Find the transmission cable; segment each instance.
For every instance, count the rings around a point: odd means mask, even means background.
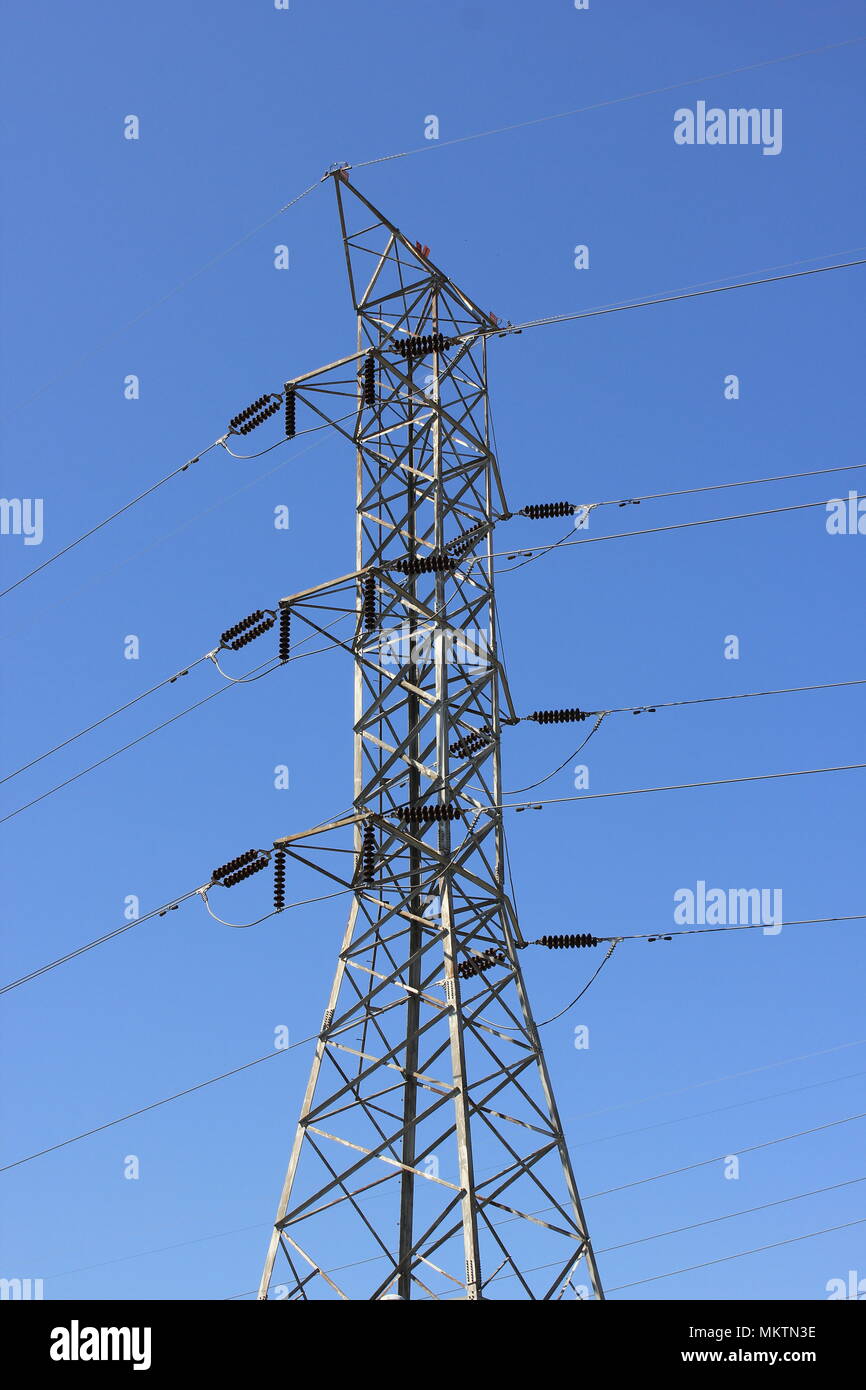
[[[255,1230],[260,1231],[269,1229],[266,1223],[258,1222],[252,1225],[227,1231],[213,1232],[170,1245],[116,1257],[92,1265],[45,1276],[47,1282],[123,1262],[128,1262],[162,1253],[167,1253],[190,1246]],[[775,1202],[766,1203],[754,1208],[732,1213],[671,1231],[655,1233],[625,1244],[596,1251],[599,1255],[701,1227],[791,1202],[856,1184],[866,1180],[866,1178],[855,1178],[806,1193],[799,1193]],[[329,1266],[329,1272],[333,1273],[386,1259],[386,1255],[378,1255],[339,1266]],[[249,1290],[225,1300],[230,1301],[255,1294],[259,1290]],[[507,1223],[502,1221],[490,1223],[495,1226]]]
[[[282,437],[274,444],[263,450],[259,454],[243,455],[234,454],[225,444],[226,435],[222,435],[178,467],[76,538],[33,569],[0,592],[0,599],[6,596],[77,546],[191,467],[214,449],[221,446],[234,458],[243,460],[257,458],[283,445],[292,443],[303,435],[325,428],[324,426],[316,426],[296,433],[290,437]]]
[[[110,712],[12,772],[0,778],[0,785],[24,772],[107,722],[112,718],[130,708],[165,686],[173,683],[209,659],[224,680],[230,683],[245,683],[247,678],[237,678],[222,670],[216,657],[214,649],[198,658],[191,663],[121,706]],[[288,660],[300,659],[300,655],[305,657],[321,653],[332,648],[328,646],[315,649],[297,656],[293,654]],[[312,634],[295,643],[293,652],[312,639]],[[339,619],[327,627],[334,627]]]
[[[826,1234],[848,1229],[866,1222],[866,1216],[838,1225],[807,1233],[769,1244],[679,1269],[666,1272],[611,1288],[607,1292],[612,1293],[688,1272],[692,1272],[722,1263],[796,1243]]]
[[[156,917],[162,917],[196,896],[201,898],[210,916],[221,925],[235,929],[244,929],[255,926],[286,911],[335,898],[353,891],[349,888],[317,897],[285,903],[279,909],[269,912],[251,923],[235,923],[224,921],[211,910],[207,895],[210,888],[221,885],[216,879],[186,892],[145,914],[75,949],[0,987],[0,996],[9,993],[77,957],[123,934],[142,923]],[[270,860],[274,850],[260,852]]]
[[[229,1077],[240,1073],[290,1050],[316,1040],[318,1035],[313,1035],[285,1048],[273,1050],[267,1054],[143,1107],[77,1135],[13,1162],[0,1167],[0,1172],[5,1172],[89,1137],[183,1097],[194,1093]]]
[[[113,710],[15,770],[0,778],[0,785],[28,770],[55,753],[59,751],[141,701],[165,686],[175,682],[209,658],[206,654],[135,697],[123,705]]]
[[[746,280],[704,289],[685,289],[662,296],[641,300],[634,300],[586,310],[544,317],[513,325],[509,324],[483,330],[486,336],[506,336],[510,333],[520,333],[527,329],[612,314],[624,311],[724,293],[733,290],[807,277],[833,271],[866,265],[866,257],[798,271]]]
[[[606,1289],[608,1294],[676,1275],[706,1268],[710,1266],[742,1258],[747,1256],[799,1242],[837,1231],[851,1228],[866,1222],[866,1216],[853,1221],[792,1237],[781,1241],[718,1258],[678,1270],[670,1271],[626,1284]],[[529,1268],[524,1272],[528,1274],[554,1268],[561,1267],[561,1260]],[[513,1272],[495,1274],[486,1283],[500,1282],[520,1276]],[[232,1296],[236,1298],[243,1298],[245,1294]],[[561,1291],[559,1297],[568,1285],[568,1281]],[[425,1298],[417,1301],[431,1301],[431,1299]],[[456,1294],[449,1297],[458,1298],[460,1294]],[[248,1291],[252,1293],[258,1291]]]
[[[158,537],[147,545],[73,590],[59,601],[46,605],[37,611],[34,621],[39,620],[65,606],[81,594],[97,586],[107,578],[181,533],[196,522],[271,477],[291,463],[295,463],[312,451],[322,446],[325,440],[320,438],[299,451],[288,456],[271,468],[244,483],[241,487],[233,489],[187,519],[178,526]],[[0,634],[0,640],[5,640],[18,635],[33,625],[32,621]]]
[[[0,988],[0,995],[5,994],[35,979],[61,965],[115,938],[152,918],[164,916],[201,892],[203,888],[196,888],[170,900],[159,907],[99,937],[5,985]]]
[[[144,491],[72,541],[40,564],[0,592],[0,598],[4,597],[67,553],[128,510],[163,486],[173,478],[186,471],[195,463],[216,447],[219,441],[215,440],[205,448]]]
[[[540,809],[544,806],[565,803],[651,793],[781,779],[793,777],[866,769],[866,763],[861,763],[756,775],[653,787],[645,787],[548,799],[533,803],[504,803],[486,808],[490,810],[513,809],[518,811]]]
[[[538,1023],[539,1028],[556,1021],[569,1011],[586,993],[611,958],[617,946],[624,941],[645,940],[649,942],[672,941],[681,936],[745,930],[766,930],[773,924],[758,922],[709,927],[692,928],[670,933],[657,932],[653,934],[626,934],[614,936],[597,935],[590,933],[567,934],[523,942],[522,946],[556,946],[560,947],[577,946],[592,947],[609,942],[609,949],[590,979],[575,998],[556,1014]],[[866,920],[866,913],[816,919],[802,919],[778,924],[780,928],[804,925],[821,925],[833,923]],[[499,962],[491,961],[490,965],[477,972],[482,973]],[[481,1019],[493,1026],[499,1027],[488,1020]]]
[[[7,1164],[0,1166],[0,1172],[8,1171],[87,1138],[174,1101],[194,1093],[287,1052],[319,1040],[322,1035],[319,1031],[283,1048],[276,1048],[268,1053],[173,1094],[74,1136]],[[356,1021],[352,1021],[340,1028],[332,1030],[332,1037],[356,1027]]]
[[[866,462],[832,466],[781,475],[771,475],[766,477],[719,483],[670,491],[642,495],[630,498],[608,499],[591,504],[592,507],[618,506],[623,507],[651,500],[663,500],[700,493],[765,484],[857,470],[866,468]]]
[[[859,1176],[851,1179],[838,1182],[824,1187],[763,1203],[753,1207],[711,1218],[685,1226],[653,1234],[595,1251],[598,1255],[610,1253],[670,1236],[684,1233],[743,1216],[749,1215],[775,1207],[855,1185],[866,1181],[866,1176]]]
[[[866,684],[866,678],[857,678],[849,680],[813,684],[795,687],[778,688],[748,692],[663,702],[655,702],[636,706],[611,708],[606,714],[654,712],[658,709],[690,706],[744,699],[760,698],[791,693],[798,693],[841,688]]]
[[[701,934],[748,930],[762,930],[775,924],[760,922],[758,923],[735,923],[722,926],[708,926],[688,928],[670,933],[657,932],[653,933],[629,934],[619,936],[614,939],[618,941],[635,940],[646,940],[650,942],[674,940],[679,937]],[[795,926],[866,920],[866,914],[851,914],[813,919],[798,919],[780,924],[786,928]],[[598,937],[599,941],[610,940],[614,938]]]
[[[611,958],[620,940],[616,938],[610,941],[609,949],[594,973],[586,984],[572,1001],[556,1014],[538,1023],[537,1027],[543,1027],[559,1019],[573,1007],[586,993],[598,976],[603,968]]]
[[[520,122],[443,141],[430,142],[420,147],[377,157],[356,163],[353,168],[362,168],[508,132],[594,111],[710,81],[852,46],[864,41],[865,36],[854,36],[849,39],[756,62],[726,71],[600,101],[583,107],[545,115]],[[28,405],[80,363],[87,360],[106,343],[113,340],[170,299],[249,240],[278,217],[314,192],[321,185],[321,178],[303,190],[147,307],[118,329],[112,331],[97,346],[78,358],[73,366],[47,382],[19,405],[18,410]]]
[[[612,1134],[598,1136],[590,1140],[583,1140],[572,1147],[579,1148],[591,1146],[595,1144],[638,1135],[708,1117],[759,1104],[763,1105],[768,1101],[798,1095],[833,1084],[837,1084],[853,1079],[859,1080],[866,1075],[866,1071],[845,1074],[781,1091],[760,1096],[699,1112],[694,1112],[690,1114]]]
[[[729,1149],[726,1153],[702,1160],[674,1169],[655,1174],[591,1194],[584,1200],[592,1200],[670,1177],[675,1176],[717,1163],[725,1161],[731,1152]],[[738,1147],[732,1151],[739,1156],[768,1148],[786,1142],[841,1126],[865,1118],[866,1112],[859,1112],[850,1116],[746,1147]]]
[[[587,113],[651,96],[664,94],[711,80],[717,80],[766,67],[855,45],[866,40],[866,34],[841,41],[756,62],[725,71],[685,80],[653,89],[644,90],[556,113],[548,114],[522,121],[441,141],[430,142],[425,145],[359,162],[349,167],[354,169],[368,167],[378,164],[493,136]]]
[[[827,506],[827,498],[816,501],[720,517],[708,518],[656,527],[577,539],[561,540],[555,543],[557,547],[577,546],[630,537],[656,534],[744,519],[767,516]],[[555,547],[550,544],[537,546],[520,547],[518,551],[514,549],[492,553],[492,558],[505,557],[514,558],[515,554],[529,556],[536,552],[546,553]],[[864,500],[861,494],[854,494],[851,500],[856,501]],[[478,557],[473,557],[468,564],[478,563]],[[496,573],[508,572],[498,567]]]
[[[598,712],[597,722],[574,752],[545,777],[536,782],[520,788],[504,791],[503,795],[516,795],[537,788],[548,781],[570,763],[572,759],[579,754],[600,727],[608,712]]]
[[[187,715],[233,688],[233,684],[223,684],[214,691],[117,749],[108,754],[36,797],[0,818],[1,825],[87,775],[150,737],[168,727]],[[258,671],[268,674],[282,665],[277,658],[273,658],[248,671],[248,676]]]
[[[540,547],[517,548],[507,552],[498,552],[512,559],[520,555],[527,556],[517,564],[496,569],[499,574],[512,573],[564,545],[571,539],[573,530],[585,524],[591,512],[599,508],[615,506],[621,508],[652,500],[666,500],[678,497],[748,486],[773,484],[778,482],[858,470],[866,467],[866,463],[854,463],[781,475],[720,483],[624,498],[607,499],[586,504],[576,504],[574,510],[575,522],[568,532],[555,541]],[[500,521],[519,517],[524,513],[519,512],[500,517]]]
[[[58,381],[62,379],[82,363],[88,360],[106,344],[121,335],[166,302],[249,240],[278,217],[308,196],[320,186],[319,179],[271,214],[260,223],[231,244],[119,328],[112,331],[94,347],[80,357],[68,368],[44,384],[18,405],[17,410],[25,408]]]
[[[177,674],[182,675],[203,661],[210,660],[226,683],[194,703],[36,797],[0,818],[0,825],[78,780],[199,708],[236,685],[252,683],[294,661],[332,650],[339,644],[334,643],[305,652],[296,651],[284,661],[276,656],[251,669],[242,678],[232,677],[222,670],[213,653],[208,653]],[[172,683],[178,676],[174,676],[143,693],[134,700],[105,716],[94,724],[76,734],[2,780],[6,781],[79,738],[163,686]],[[327,626],[331,629],[348,615],[342,615]],[[312,633],[296,645],[312,640]]]
[[[749,699],[784,694],[841,688],[866,684],[866,678],[836,682],[832,682],[796,687],[792,687],[682,700],[650,703],[628,707],[619,707],[601,711],[579,711],[583,718],[597,717],[597,721],[587,736],[574,752],[542,779],[526,786],[504,792],[505,795],[514,795],[531,790],[543,785],[570,763],[582,750],[591,737],[595,734],[606,717],[613,714],[631,713],[635,715],[646,713],[655,713],[658,709],[674,708],[744,699]],[[524,716],[520,722],[527,722]]]
[[[328,421],[322,425],[312,426],[302,430],[298,430],[290,436],[284,436],[268,447],[252,454],[239,454],[232,451],[225,442],[225,437],[217,441],[228,455],[234,459],[242,461],[247,461],[259,458],[288,443],[307,434],[328,429],[356,416],[357,411],[353,411],[333,421]]]
[[[291,909],[330,900],[354,891],[350,888],[341,889],[331,893],[286,904],[265,914],[251,922],[243,923],[235,923],[226,921],[213,912],[209,902],[207,887],[197,890],[210,916],[222,926],[238,930],[243,930],[257,926],[273,917]]]

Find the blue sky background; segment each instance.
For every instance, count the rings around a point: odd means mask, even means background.
[[[473,4],[235,3],[19,7],[6,18],[3,267],[3,495],[45,498],[44,545],[2,537],[3,578],[12,580],[217,437],[251,398],[352,349],[355,333],[329,185],[221,256],[330,165],[423,146],[422,153],[357,172],[357,185],[481,303],[514,322],[863,249],[862,44],[450,147],[444,141],[866,34],[862,3],[611,3]],[[861,269],[524,333],[491,343],[491,393],[501,464],[510,501],[607,499],[862,461]],[[578,1008],[545,1030],[549,1063],[584,1194],[864,1111],[863,924],[850,924],[623,946]],[[252,609],[352,567],[354,464],[348,445],[329,438],[307,454],[302,440],[250,464],[215,453],[2,602],[4,766],[15,767],[212,648],[222,629]],[[863,536],[829,537],[821,509],[565,550],[500,581],[505,652],[517,705],[603,707],[863,677]],[[139,894],[143,912],[205,881],[213,864],[328,816],[351,801],[351,665],[331,653],[230,692],[3,826],[6,980],[122,924],[125,895]],[[278,1024],[299,1040],[319,1028],[345,911],[327,903],[236,933],[217,926],[198,903],[156,920],[3,999],[3,1154],[8,1162],[269,1051]],[[48,1298],[227,1298],[256,1288],[310,1057],[306,1048],[3,1175],[3,1275],[45,1278]],[[863,911],[862,772],[550,807],[507,823],[523,930],[671,930],[674,891],[687,885],[782,888],[787,919]],[[583,754],[594,792],[863,761],[862,693],[851,689],[610,719]],[[743,1157],[737,1182],[718,1164],[586,1203],[597,1249],[862,1176],[864,1120]],[[614,1294],[647,1299],[825,1298],[827,1280],[866,1270],[866,1225]],[[599,1257],[610,1288],[866,1216],[866,1183]],[[2,789],[13,808],[218,687],[217,673],[204,666]],[[828,498],[858,486],[858,472],[596,512],[589,535]],[[675,146],[672,113],[696,103],[783,108],[783,151]],[[518,727],[505,743],[506,787],[535,781],[568,755],[575,730]],[[591,952],[553,959],[537,951],[525,963],[537,1017],[561,1009],[598,962]],[[232,921],[269,909],[269,874],[218,900]],[[557,526],[517,521],[501,531],[502,546],[555,538]],[[267,637],[231,666],[237,674],[272,653]],[[549,797],[573,792],[569,767],[546,786]],[[290,898],[319,892],[317,880],[289,878]],[[440,117],[440,145],[423,140],[427,115]],[[590,270],[573,269],[574,245],[590,246]],[[740,400],[723,399],[726,374],[740,376]],[[140,116],[140,140],[122,138],[126,115]],[[290,507],[290,531],[273,529],[276,505]],[[140,660],[123,659],[126,634],[140,637]],[[274,270],[275,245],[290,247],[290,270]],[[574,1049],[574,1025],[589,1025],[590,1049]],[[740,637],[740,660],[723,659],[726,635]],[[278,763],[290,767],[290,790],[272,787]],[[140,400],[123,399],[128,373],[141,380]],[[140,1180],[123,1179],[128,1154],[140,1157]]]

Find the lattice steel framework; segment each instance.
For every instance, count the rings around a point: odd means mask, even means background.
[[[519,960],[523,939],[505,883],[499,735],[514,712],[497,651],[491,532],[506,505],[489,431],[486,342],[498,325],[350,184],[345,169],[333,174],[358,333],[357,353],[289,382],[299,412],[313,412],[354,442],[357,459],[357,553],[354,573],[283,602],[320,632],[329,595],[354,592],[355,755],[353,811],[339,821],[276,842],[287,856],[320,867],[314,856],[353,829],[352,872],[342,877],[326,854],[326,873],[352,887],[351,907],[266,1258],[259,1297],[379,1299],[604,1297]],[[465,976],[484,951],[493,953],[490,968]]]

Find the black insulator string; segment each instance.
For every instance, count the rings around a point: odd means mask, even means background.
[[[303,430],[297,431],[290,436],[283,436],[273,444],[256,453],[244,455],[233,452],[226,443],[224,438],[217,441],[230,456],[236,460],[245,461],[259,458],[286,444],[290,444],[295,440],[313,432],[317,432],[327,429],[348,419],[354,418],[355,412],[351,412],[335,421],[309,427]]]

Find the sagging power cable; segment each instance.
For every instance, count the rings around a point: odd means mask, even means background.
[[[519,718],[517,722],[531,721],[541,724],[579,722],[595,717],[596,722],[588,734],[573,752],[550,772],[537,781],[522,787],[505,791],[504,795],[517,795],[543,785],[564,769],[583,749],[600,727],[604,719],[611,715],[629,713],[636,715],[656,712],[661,709],[693,706],[745,699],[751,699],[786,694],[835,689],[866,684],[866,678],[834,682],[829,682],[800,686],[654,703],[627,707],[615,707],[604,710],[583,711],[579,709],[539,711]]]
[[[598,536],[589,536],[576,539],[562,539],[555,543],[542,546],[524,547],[515,551],[492,552],[490,558],[506,557],[510,559],[520,556],[529,559],[543,555],[556,548],[565,548],[609,541],[619,539],[678,531],[709,525],[807,510],[828,505],[828,498],[814,501],[720,517],[706,518],[656,527]],[[854,503],[863,500],[863,494],[851,494],[849,500]],[[478,563],[482,557],[473,557],[467,562],[471,564]],[[509,572],[501,567],[496,567],[496,573]]]
[[[288,620],[282,618],[278,654],[246,672],[243,677],[232,677],[222,669],[217,658],[218,647],[178,674],[185,674],[201,661],[210,660],[226,682],[216,690],[96,761],[1,818],[0,825],[70,785],[206,704],[232,687],[261,679],[288,662],[319,654],[333,648],[327,645],[303,653],[296,649],[293,655],[289,655]],[[33,761],[38,762],[58,749],[67,745],[163,686],[177,679],[177,675],[167,679],[127,704],[112,712]],[[325,628],[325,632],[347,617],[341,615]],[[297,644],[298,648],[318,634],[314,632]],[[26,770],[23,766],[9,777]],[[273,624],[269,621],[264,630],[269,630]],[[341,645],[335,638],[332,646]]]

